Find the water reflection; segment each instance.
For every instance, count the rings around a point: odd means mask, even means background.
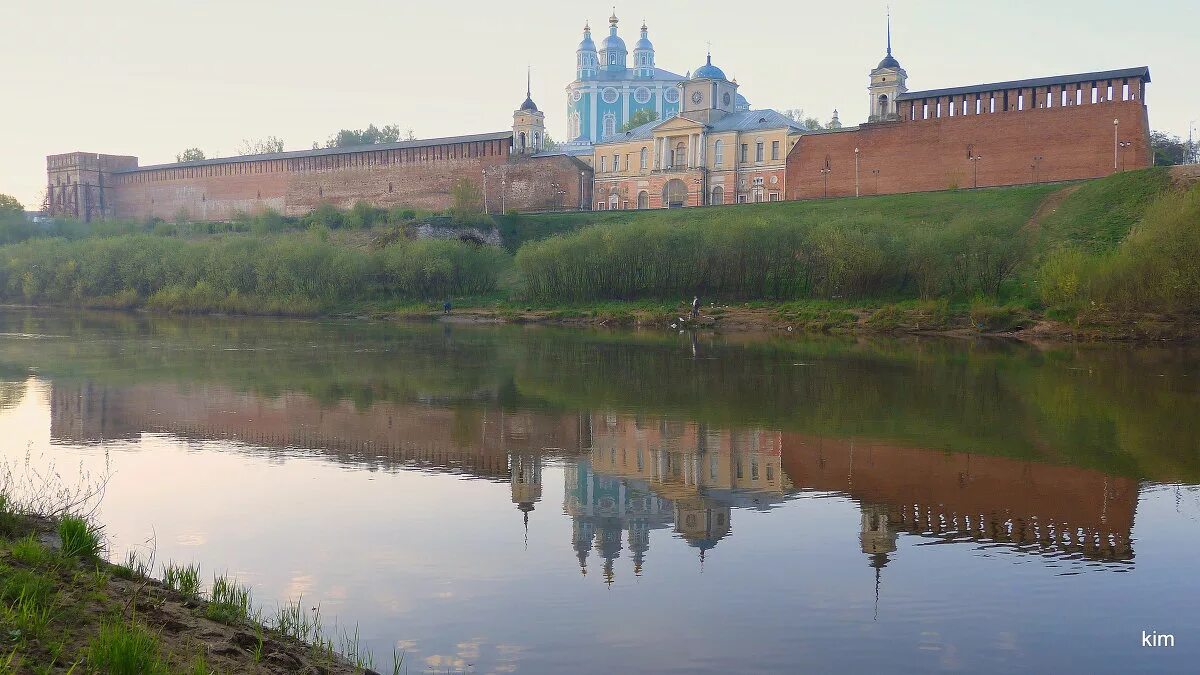
[[[511,501],[526,522],[543,499],[542,468],[549,460],[563,463],[566,476],[562,510],[572,520],[572,545],[583,575],[593,554],[607,584],[620,572],[616,561],[628,556],[631,574],[640,575],[647,563],[652,530],[668,530],[696,550],[699,562],[732,532],[735,509],[766,510],[786,500],[841,495],[853,499],[862,511],[858,539],[871,567],[882,570],[895,552],[899,533],[928,538],[931,542],[1005,546],[1016,552],[1121,565],[1133,563],[1132,531],[1138,496],[1137,480],[1072,466],[901,446],[868,440],[821,437],[756,428],[724,429],[690,421],[613,413],[560,413],[508,410],[491,404],[464,408],[381,402],[362,408],[346,402],[325,404],[293,391],[271,399],[212,386],[190,387],[156,384],[117,387],[88,382],[51,383],[51,440],[71,444],[138,440],[143,433],[163,433],[194,441],[228,441],[245,450],[310,450],[351,465],[441,471],[511,484]]]
[[[67,462],[111,462],[117,473],[102,512],[121,547],[157,530],[164,557],[195,556],[244,576],[267,603],[303,593],[346,620],[362,622],[380,664],[398,643],[430,668],[475,668],[477,672],[765,672],[897,670],[1068,671],[1140,668],[1133,638],[1142,628],[1194,633],[1200,626],[1188,603],[1200,590],[1193,574],[1200,475],[1200,358],[1191,350],[1029,346],[981,341],[787,340],[498,328],[488,329],[0,311],[0,435]],[[1175,667],[1195,660],[1182,648],[1168,659]],[[1085,655],[1063,644],[1098,644]],[[11,442],[4,458],[27,454]]]

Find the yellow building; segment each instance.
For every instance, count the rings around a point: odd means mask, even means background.
[[[640,125],[595,144],[592,162],[595,173],[593,207],[598,210],[664,208],[783,200],[785,192],[785,159],[803,132],[803,127],[780,113],[771,109],[751,110],[738,93],[738,82],[727,79],[723,71],[712,64],[710,55],[705,63],[687,79],[677,84],[681,108],[677,115]]]

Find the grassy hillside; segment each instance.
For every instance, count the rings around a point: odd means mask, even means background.
[[[395,309],[407,303],[440,303],[447,297],[550,306],[581,303],[676,302],[697,293],[710,300],[829,303],[844,308],[937,301],[919,312],[945,316],[945,304],[985,306],[971,325],[992,325],[986,306],[1008,305],[1001,318],[1049,308],[1067,317],[1098,307],[1134,307],[1145,299],[1144,311],[1188,311],[1198,293],[1187,263],[1200,258],[1200,247],[1188,237],[1196,202],[1172,189],[1167,171],[1149,168],[1088,182],[689,209],[502,216],[495,219],[505,238],[504,250],[469,241],[420,241],[404,236],[420,213],[375,211],[362,204],[345,213],[326,206],[302,219],[284,219],[268,212],[230,224],[104,223],[92,228],[64,226],[40,233],[8,233],[28,239],[0,247],[0,302],[149,308],[170,311],[308,314]],[[877,325],[904,326],[904,317],[890,308]],[[1157,283],[1153,270],[1171,269],[1166,284]]]

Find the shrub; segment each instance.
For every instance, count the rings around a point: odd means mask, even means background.
[[[94,558],[98,556],[102,547],[99,529],[80,516],[67,515],[62,517],[58,525],[58,532],[61,542],[63,554],[70,557],[89,558]]]

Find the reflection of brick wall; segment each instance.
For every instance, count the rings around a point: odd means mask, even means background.
[[[967,517],[1002,522],[1010,519],[1026,523],[1034,522],[1072,532],[1078,527],[1088,532],[1114,536],[1118,547],[1129,544],[1138,497],[1138,482],[1132,479],[1107,475],[1094,470],[1004,458],[890,446],[874,442],[823,438],[784,433],[781,465],[796,487],[843,492],[865,503],[884,504],[900,509],[934,510],[933,520]],[[950,529],[952,525],[930,521],[928,530]]]
[[[1034,182],[1034,158],[1040,156],[1036,171],[1039,182],[1101,177],[1114,172],[1114,119],[1119,119],[1118,137],[1133,144],[1122,152],[1126,170],[1150,166],[1149,131],[1146,109],[1139,100],[1092,104],[871,124],[849,131],[804,135],[788,155],[787,199],[822,198],[825,178],[821,171],[829,156],[828,196],[851,196],[855,194],[855,147],[859,148],[859,188],[862,195],[968,188],[974,186],[974,163],[968,159],[968,151],[984,158],[978,162],[978,185],[985,186],[1021,184]]]

